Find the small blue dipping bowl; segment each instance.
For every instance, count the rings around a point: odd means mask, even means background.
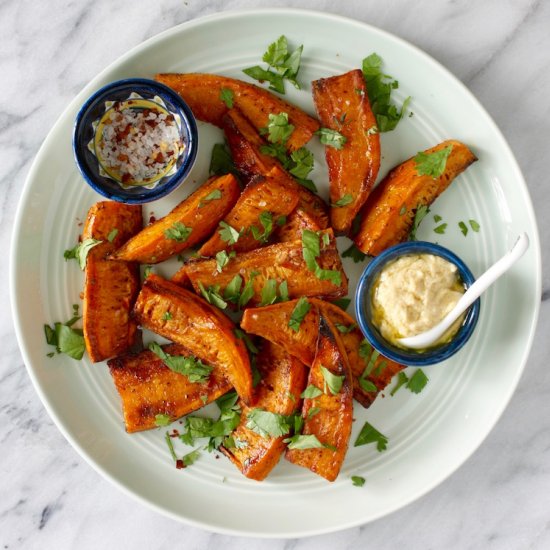
[[[430,254],[439,256],[457,266],[460,278],[467,289],[476,280],[471,272],[462,260],[451,251],[439,245],[427,242],[411,241],[391,247],[378,256],[374,258],[361,275],[356,291],[355,302],[358,323],[362,332],[372,346],[384,356],[399,363],[410,366],[427,366],[446,360],[463,347],[473,333],[478,320],[480,308],[480,299],[476,300],[468,310],[462,325],[450,342],[424,350],[416,350],[400,348],[387,341],[380,333],[372,322],[371,295],[372,288],[380,272],[389,262],[410,254]]]
[[[152,80],[136,78],[117,81],[109,84],[97,91],[86,101],[77,114],[73,134],[73,150],[76,163],[85,181],[96,191],[111,200],[132,204],[138,204],[154,201],[168,194],[182,183],[194,164],[198,147],[198,136],[195,118],[189,107],[178,94],[166,86]],[[171,172],[162,177],[153,188],[135,185],[124,188],[118,181],[100,173],[101,169],[98,159],[91,149],[95,135],[95,125],[106,112],[106,102],[126,102],[132,93],[138,94],[145,100],[160,98],[163,108],[180,120],[179,133],[185,147],[178,157]]]

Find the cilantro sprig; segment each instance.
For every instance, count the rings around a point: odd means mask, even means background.
[[[423,152],[418,152],[414,158],[415,168],[417,174],[421,176],[424,175],[430,176],[435,179],[441,176],[445,171],[447,160],[452,150],[452,145],[448,145],[443,149],[429,153]]]
[[[89,238],[84,240],[71,249],[65,250],[64,255],[65,260],[76,259],[78,262],[81,270],[85,270],[88,255],[91,249],[98,245],[104,241],[93,239],[94,238]],[[111,232],[109,236],[113,233]]]
[[[78,315],[79,307],[76,303],[73,307],[73,317],[64,323],[59,322],[55,322],[53,327],[47,324],[43,325],[47,344],[55,347],[57,353],[63,353],[74,359],[79,360],[83,357],[85,350],[85,343],[82,329],[72,327],[81,317]],[[53,356],[54,352],[48,354],[49,358]]]
[[[388,438],[381,433],[368,422],[366,422],[360,432],[354,444],[355,448],[356,447],[372,443],[376,443],[377,450],[380,452],[387,450]]]
[[[268,66],[268,70],[257,65],[244,69],[243,72],[252,78],[261,82],[269,82],[269,88],[281,94],[285,94],[284,79],[289,80],[298,90],[300,87],[297,78],[301,62],[301,56],[303,49],[302,45],[297,48],[293,51],[289,51],[287,38],[283,35],[269,45],[265,53],[263,54],[262,59]]]
[[[377,127],[379,132],[386,132],[394,130],[406,111],[408,105],[410,101],[410,96],[405,99],[400,109],[391,101],[391,92],[399,87],[398,81],[393,79],[392,77],[382,72],[382,60],[380,56],[374,53],[363,59],[362,68],[363,74],[366,84],[370,105],[377,122]]]
[[[187,377],[190,382],[195,383],[206,383],[208,380],[213,369],[213,367],[207,365],[198,359],[192,356],[173,356],[165,352],[158,343],[152,341],[149,345],[149,350],[159,357],[170,370],[183,375]]]

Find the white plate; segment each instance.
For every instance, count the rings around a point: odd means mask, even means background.
[[[399,39],[367,25],[331,15],[303,11],[271,10],[220,14],[183,24],[142,44],[101,73],[73,100],[47,137],[31,169],[18,210],[12,250],[11,287],[17,337],[30,375],[49,413],[72,445],[101,473],[125,491],[171,517],[218,532],[258,536],[291,537],[324,533],[362,524],[388,514],[426,493],[458,468],[490,432],[515,389],[531,345],[539,307],[540,285],[540,249],[533,211],[523,177],[503,137],[485,111],[463,85],[430,57]],[[446,138],[457,138],[472,146],[479,158],[431,208],[449,224],[445,235],[435,235],[432,215],[423,221],[419,237],[442,243],[461,255],[477,275],[504,253],[521,231],[528,231],[532,245],[526,256],[483,299],[477,331],[463,350],[447,363],[426,369],[431,382],[418,396],[403,389],[393,397],[380,398],[367,412],[357,406],[352,443],[366,418],[390,439],[387,452],[378,453],[373,445],[350,449],[338,480],[332,484],[283,460],[263,484],[243,478],[225,458],[206,454],[190,468],[178,472],[171,463],[160,429],[130,436],[124,432],[119,400],[105,364],[79,363],[62,355],[48,360],[42,324],[67,320],[79,298],[83,278],[75,262],[64,262],[63,251],[75,243],[88,207],[100,198],[80,178],[71,154],[71,128],[77,109],[92,92],[108,82],[125,77],[151,77],[157,72],[213,72],[246,79],[241,69],[259,63],[266,45],[284,33],[294,46],[304,43],[303,65],[299,76],[302,83],[359,67],[363,58],[374,51],[382,56],[386,70],[401,82],[395,99],[412,96],[413,117],[404,119],[394,132],[382,135],[383,173],[394,164]],[[221,131],[202,124],[199,160],[191,175],[199,184],[207,175],[211,144],[221,139]],[[189,191],[190,187],[144,209],[147,216],[152,208],[157,216],[164,214]],[[309,88],[297,92],[287,85],[288,99],[313,112]],[[314,178],[326,194],[326,174],[320,146],[313,144],[319,167]],[[461,235],[457,222],[472,218],[480,222],[481,232]],[[353,291],[360,267],[346,263]],[[351,485],[350,475],[362,475],[368,480],[362,489]]]

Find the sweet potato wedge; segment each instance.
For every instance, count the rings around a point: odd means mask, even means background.
[[[192,383],[185,375],[172,371],[153,351],[145,350],[137,354],[128,354],[117,357],[108,361],[109,370],[121,399],[126,431],[132,433],[157,427],[155,420],[156,415],[166,415],[175,420],[204,406],[229,391],[232,386],[223,375],[220,367],[214,367],[206,383]],[[164,352],[172,356],[188,356],[192,355],[186,348],[177,344],[163,346]]]
[[[134,345],[138,336],[136,323],[129,317],[139,290],[140,280],[138,264],[106,259],[108,255],[141,230],[143,224],[141,206],[129,205],[108,201],[95,203],[89,210],[82,234],[83,240],[94,239],[102,241],[99,245],[93,247],[88,253],[85,271],[85,279],[83,295],[83,331],[87,352],[92,362],[99,362],[122,353]]]
[[[298,183],[283,167],[279,160],[269,155],[262,153],[262,147],[267,145],[266,141],[260,136],[257,130],[238,109],[231,109],[223,118],[223,127],[236,166],[247,182],[258,176],[281,178],[286,179],[289,185],[298,191],[300,197],[296,208],[306,212],[315,220],[320,229],[328,228],[329,223],[327,206],[321,198]]]
[[[298,207],[288,216],[285,224],[277,230],[275,238],[277,242],[289,242],[301,240],[303,230],[305,229],[316,232],[321,229],[313,217],[304,210]]]
[[[304,420],[302,435],[314,435],[324,447],[303,449],[287,449],[285,458],[293,463],[306,468],[330,481],[334,481],[339,474],[348,446],[351,433],[353,409],[353,388],[351,372],[344,346],[337,331],[329,320],[321,315],[319,329],[319,338],[315,358],[309,372],[308,385],[314,385],[324,393],[314,398],[305,398],[302,407],[302,416]],[[341,381],[341,388],[331,388],[323,373],[324,368]]]
[[[370,195],[361,212],[362,220],[359,230],[354,239],[356,245],[365,254],[375,256],[389,247],[407,239],[413,224],[416,210],[420,205],[430,205],[450,184],[455,178],[477,159],[467,146],[457,140],[448,140],[426,151],[429,154],[439,151],[450,145],[452,149],[448,157],[443,175],[436,178],[426,175],[418,175],[413,157],[391,170]]]
[[[329,146],[324,147],[329,176],[331,209],[330,213],[331,225],[336,232],[348,233],[354,218],[365,202],[376,180],[380,165],[380,140],[374,115],[371,109],[364,79],[361,70],[357,69],[344,74],[311,82],[315,106],[323,127],[337,131],[346,138],[345,144],[339,149]]]
[[[298,192],[283,178],[262,177],[248,184],[235,205],[225,217],[223,221],[242,234],[231,244],[222,239],[223,228],[219,227],[209,240],[205,242],[198,252],[202,256],[213,256],[218,252],[225,249],[239,252],[243,252],[257,248],[265,243],[271,236],[273,230],[277,228],[279,218],[285,217],[294,210],[299,198]],[[270,214],[272,227],[271,232],[267,236],[260,215]],[[256,239],[252,231],[252,227],[256,228],[258,235],[268,237],[260,240]]]
[[[252,84],[239,80],[221,76],[209,74],[187,73],[189,74],[156,74],[156,80],[172,88],[184,99],[198,119],[222,127],[222,118],[229,109],[220,96],[222,89],[230,90],[233,95],[233,106],[239,108],[242,112],[258,130],[267,126],[269,114],[288,113],[289,122],[296,127],[286,144],[289,150],[294,150],[300,148],[308,142],[319,127],[318,121],[300,109],[288,103],[266,90]]]
[[[304,389],[307,378],[307,368],[296,359],[287,354],[283,349],[265,340],[257,359],[257,366],[262,378],[256,389],[256,398],[255,407],[274,413],[289,415],[295,412],[301,404],[300,396]],[[259,481],[263,480],[277,464],[286,446],[283,440],[285,436],[277,437],[265,437],[246,427],[248,420],[247,415],[252,409],[241,403],[242,412],[240,425],[231,433],[236,446],[231,448],[221,447],[220,449],[246,477]]]
[[[144,327],[187,348],[193,354],[204,359],[206,363],[219,368],[235,389],[242,400],[248,404],[252,399],[252,375],[248,353],[243,342],[235,336],[233,322],[219,310],[191,292],[156,275],[149,275],[144,283],[133,310],[136,320]]]
[[[316,305],[323,315],[329,319],[338,331],[348,358],[353,378],[353,397],[366,408],[372,404],[378,393],[384,389],[392,380],[393,376],[406,367],[382,356],[375,352],[365,339],[356,324],[354,319],[336,305],[316,299],[311,299],[312,304]],[[372,383],[378,391],[369,387]],[[367,376],[362,376],[367,368]],[[366,379],[367,383],[361,381]]]
[[[308,300],[311,307],[302,320],[297,331],[288,325],[298,300],[293,300],[262,307],[245,309],[241,322],[241,326],[246,332],[260,336],[280,346],[289,354],[300,360],[304,364],[310,367],[314,360],[319,331],[319,310],[316,304],[319,301]]]
[[[169,214],[149,225],[128,241],[122,247],[111,254],[110,259],[133,261],[150,264],[159,263],[205,240],[234,206],[240,194],[238,182],[233,175],[230,174],[211,178],[195,192],[175,207]],[[185,239],[185,233],[187,228],[192,230]],[[181,228],[184,232],[177,231]]]
[[[277,282],[277,288],[286,280],[289,298],[296,298],[302,296],[321,296],[333,298],[347,295],[348,282],[336,247],[336,243],[331,230],[325,230],[324,234],[329,235],[329,244],[323,248],[317,261],[322,269],[339,271],[342,283],[338,286],[331,281],[319,279],[314,272],[309,270],[303,258],[301,241],[288,242],[275,244],[240,254],[230,260],[220,273],[215,259],[190,260],[173,276],[172,281],[176,283],[189,281],[197,293],[201,293],[201,285],[205,288],[219,286],[218,292],[223,296],[229,284],[238,274],[242,280],[240,290],[244,289],[246,284],[251,281],[253,294],[249,301],[243,305],[251,306],[260,305],[262,298],[262,290],[270,278]]]

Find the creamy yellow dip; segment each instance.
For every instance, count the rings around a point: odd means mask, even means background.
[[[373,322],[386,340],[395,344],[397,339],[416,335],[431,328],[441,321],[456,304],[465,290],[454,264],[438,256],[430,254],[410,254],[402,257],[388,264],[380,273],[373,287],[371,298],[372,302]],[[455,334],[464,319],[459,319],[436,345],[445,342]]]

